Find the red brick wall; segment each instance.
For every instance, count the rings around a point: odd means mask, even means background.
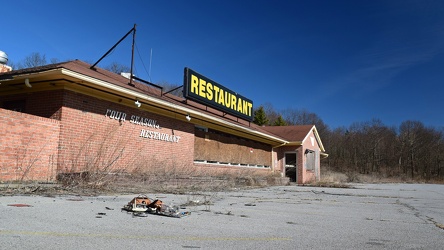
[[[2,96],[0,102],[0,107],[2,107],[2,103],[9,101],[21,100],[25,100],[26,102],[24,113],[31,114],[38,116],[60,120],[60,113],[62,105],[63,97],[63,90],[56,90],[54,91],[50,91],[34,92],[16,95]]]
[[[59,121],[3,109],[0,109],[0,181],[28,181],[32,180],[47,181],[54,181],[56,174],[57,152],[59,129]]]
[[[52,92],[38,92],[30,94],[2,97],[1,101],[26,100],[26,112],[32,114],[27,114],[1,109],[0,132],[0,153],[1,181],[30,180],[54,180],[57,173],[69,172],[98,171],[107,173],[124,171],[129,172],[137,170],[141,172],[154,171],[168,172],[175,168],[186,168],[193,165],[194,145],[194,125],[188,122],[173,119],[139,109],[110,102],[65,90],[57,90]],[[133,116],[143,117],[155,122],[159,126],[150,127],[130,122]],[[125,121],[112,118],[109,110],[118,111],[126,114]],[[150,132],[162,134],[162,140],[147,138]],[[165,140],[164,134],[174,138],[175,142]],[[142,130],[148,131],[144,138]]]
[[[301,155],[303,159],[302,162],[303,169],[302,170],[304,175],[303,176],[302,183],[306,183],[316,181],[316,172],[315,170],[311,171],[306,169],[306,159],[305,150],[308,149],[315,151],[320,148],[315,138],[315,135],[311,132],[310,132],[303,144],[304,153],[303,151]],[[319,174],[318,179],[320,176],[320,170],[318,167],[317,171]],[[320,160],[319,155],[317,159],[318,161]]]
[[[59,159],[59,171],[64,172],[98,171],[111,172],[125,171],[130,172],[137,170],[143,172],[158,170],[164,171],[169,168],[189,166],[193,164],[194,142],[194,125],[185,121],[180,121],[162,116],[139,109],[105,101],[84,95],[66,91],[63,96],[64,106],[61,113],[61,127]],[[180,137],[179,142],[173,142],[142,137],[142,130],[165,134],[176,138]],[[130,122],[132,116],[136,116],[150,119],[160,126],[157,128],[135,124]],[[119,112],[126,115],[124,122],[113,118],[111,110]]]

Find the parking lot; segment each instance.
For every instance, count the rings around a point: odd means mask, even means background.
[[[364,249],[442,249],[444,238],[444,185],[410,184],[352,184],[350,188],[325,188],[297,186],[282,186],[212,193],[196,193],[179,195],[167,194],[144,194],[153,199],[160,199],[167,204],[180,206],[181,210],[192,214],[181,218],[174,218],[149,214],[145,217],[134,216],[120,209],[134,197],[134,195],[124,195],[89,197],[79,196],[0,196],[0,249],[144,249],[148,248],[167,249]]]

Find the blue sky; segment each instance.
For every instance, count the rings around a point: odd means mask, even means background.
[[[229,1],[216,0],[158,1],[139,0],[129,1],[33,1],[15,0],[2,3],[2,21],[0,49],[8,54],[10,62],[18,63],[35,51],[44,54],[48,60],[55,58],[61,61],[78,59],[91,63],[95,62],[136,24],[135,72],[137,76],[158,83],[166,82],[178,85],[183,84],[183,68],[188,67],[226,87],[252,100],[255,107],[269,102],[278,111],[286,109],[303,109],[315,113],[331,128],[378,119],[388,126],[398,126],[405,120],[416,120],[437,128],[444,128],[444,97],[444,1],[377,0],[373,1],[265,1],[261,0]],[[131,37],[127,37],[99,66],[104,67],[113,62],[130,65],[131,51]]]

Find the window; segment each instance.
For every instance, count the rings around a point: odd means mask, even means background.
[[[305,152],[306,162],[305,160],[306,166],[306,170],[313,171],[315,170],[315,161],[316,157],[315,156],[315,152],[307,149]]]

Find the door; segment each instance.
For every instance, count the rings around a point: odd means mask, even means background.
[[[289,178],[290,178],[290,182],[296,182],[297,180],[297,168],[296,153],[285,153],[285,176]]]

